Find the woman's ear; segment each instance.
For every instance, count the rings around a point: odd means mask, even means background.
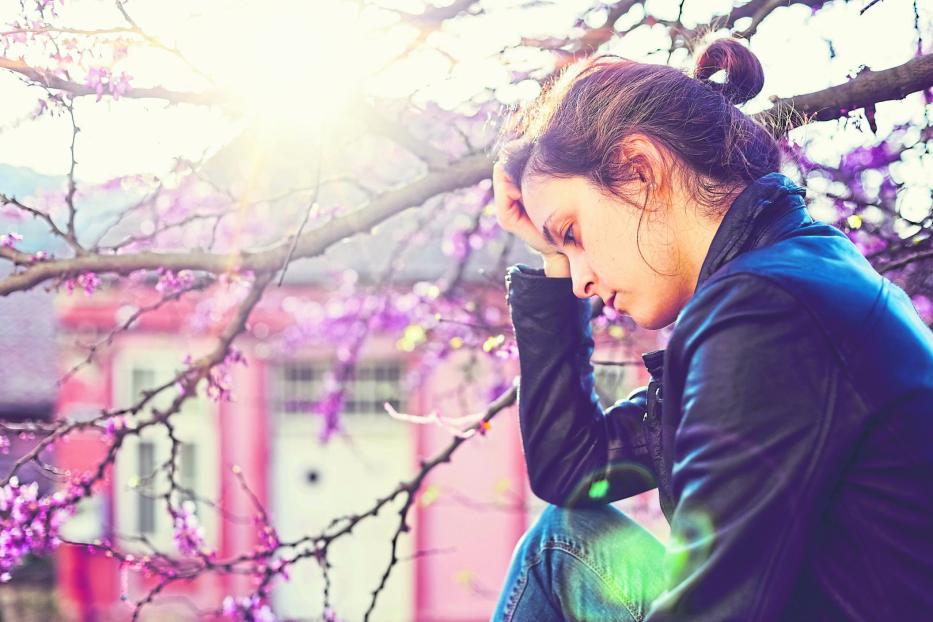
[[[664,175],[664,160],[659,149],[649,137],[640,133],[632,133],[621,140],[620,151],[622,157],[633,169],[638,176],[641,183],[656,188],[661,186]]]

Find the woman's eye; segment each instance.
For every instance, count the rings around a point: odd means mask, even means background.
[[[573,232],[573,227],[572,225],[567,228],[563,237],[563,244],[576,244],[576,239]]]

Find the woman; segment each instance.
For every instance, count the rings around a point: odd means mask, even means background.
[[[698,59],[694,78],[674,68],[602,57],[568,70],[514,122],[493,173],[498,222],[542,255],[543,269],[514,265],[507,274],[508,296],[520,357],[519,418],[532,492],[550,504],[518,544],[493,620],[527,621],[736,620],[922,620],[933,614],[933,338],[902,290],[878,274],[839,230],[811,219],[804,203],[805,190],[780,173],[780,150],[768,132],[735,107],[760,92],[764,79],[757,57],[734,39],[713,42]],[[666,349],[643,355],[653,382],[603,413],[593,390],[589,298],[595,296],[649,330],[675,323]],[[667,548],[609,503],[656,487],[672,534]],[[708,79],[722,69],[728,78],[723,83]]]

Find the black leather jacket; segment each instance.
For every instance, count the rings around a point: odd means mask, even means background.
[[[902,290],[876,272],[840,230],[812,220],[805,209],[805,190],[778,172],[756,179],[732,204],[710,245],[694,295],[678,316],[666,349],[642,355],[653,380],[650,385],[603,411],[594,392],[589,302],[573,296],[570,278],[546,278],[543,271],[520,265],[508,269],[508,297],[520,358],[519,417],[530,486],[540,499],[562,506],[605,504],[656,487],[673,534],[667,555],[670,589],[654,602],[648,621],[677,620],[933,620],[933,337]]]

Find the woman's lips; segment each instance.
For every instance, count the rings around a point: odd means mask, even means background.
[[[616,294],[612,294],[606,302],[606,306],[608,306],[614,309],[615,309],[615,300]]]

